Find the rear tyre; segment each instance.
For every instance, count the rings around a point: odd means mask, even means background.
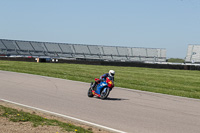
[[[92,92],[92,88],[90,87],[88,91],[88,97],[93,97],[94,96]]]
[[[102,99],[106,99],[108,96],[110,92],[110,89],[108,87],[104,93],[102,90],[100,98]]]

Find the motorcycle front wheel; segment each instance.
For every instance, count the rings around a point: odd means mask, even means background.
[[[100,98],[102,99],[106,99],[108,96],[110,92],[110,89],[108,87],[104,93],[102,90]]]

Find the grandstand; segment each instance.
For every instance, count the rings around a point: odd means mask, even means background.
[[[37,58],[55,58],[60,59],[58,58],[67,59],[73,59],[78,60],[82,59],[87,60],[94,60],[115,61],[120,61],[131,62],[135,61],[144,62],[165,62],[166,60],[166,49],[154,48],[146,48],[126,47],[112,46],[90,45],[62,43],[42,42],[28,41],[10,40],[4,39],[0,39],[0,55],[3,56],[18,56],[27,57],[29,56]]]
[[[200,63],[200,45],[194,45],[190,44],[188,45],[187,54],[185,60],[186,63]]]

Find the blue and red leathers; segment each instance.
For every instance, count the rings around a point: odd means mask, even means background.
[[[101,77],[100,75],[100,80],[106,80],[107,77],[111,77],[109,78],[114,81],[114,77],[112,77],[108,74],[110,73],[107,73],[103,74]]]

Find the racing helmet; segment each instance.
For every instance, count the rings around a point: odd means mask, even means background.
[[[109,70],[109,76],[114,77],[115,73],[115,71],[113,70]]]

